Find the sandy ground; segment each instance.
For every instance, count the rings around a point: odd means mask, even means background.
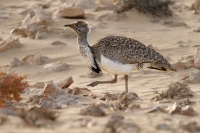
[[[173,115],[159,112],[153,113],[147,113],[147,111],[153,107],[164,105],[171,106],[177,101],[169,102],[156,102],[149,100],[155,96],[154,91],[160,92],[167,89],[169,84],[176,81],[180,81],[182,75],[198,71],[198,69],[192,68],[190,69],[179,70],[173,73],[150,70],[135,71],[130,75],[129,82],[129,92],[135,92],[139,97],[141,99],[134,102],[142,107],[132,111],[114,111],[108,109],[105,111],[107,115],[103,117],[85,116],[79,115],[80,109],[92,103],[101,103],[102,100],[87,98],[83,97],[79,97],[80,105],[69,105],[57,110],[60,114],[57,120],[49,127],[45,127],[37,128],[24,125],[21,119],[16,116],[8,116],[9,121],[4,124],[0,125],[1,133],[21,132],[36,132],[40,133],[47,132],[65,132],[70,133],[74,132],[78,133],[93,132],[103,132],[106,124],[112,115],[122,115],[125,122],[134,123],[139,129],[132,127],[117,132],[144,132],[148,133],[159,132],[192,132],[182,127],[191,122],[197,122],[196,126],[200,126],[200,122],[199,115],[194,117],[177,114]],[[195,45],[199,45],[200,40],[199,33],[193,32],[198,26],[200,22],[199,15],[194,15],[190,9],[184,7],[192,4],[187,0],[176,0],[179,4],[176,10],[175,8],[173,17],[167,18],[155,18],[139,13],[134,10],[132,10],[126,13],[126,17],[120,19],[119,21],[105,20],[100,21],[96,19],[90,18],[82,21],[86,21],[93,27],[88,37],[88,41],[92,45],[99,39],[108,35],[120,35],[129,37],[140,41],[147,45],[152,45],[154,49],[163,55],[163,56],[168,58],[170,63],[173,64],[184,58],[195,54],[196,49]],[[37,82],[46,82],[52,80],[56,82],[72,75],[74,82],[69,88],[78,87],[85,87],[91,90],[95,94],[101,95],[107,92],[112,93],[124,92],[124,81],[121,77],[116,84],[111,84],[101,85],[94,87],[87,87],[86,85],[95,80],[106,80],[112,77],[106,73],[96,78],[81,77],[89,72],[89,70],[83,63],[79,55],[78,46],[76,36],[72,31],[68,29],[69,32],[73,34],[71,37],[64,38],[66,37],[51,34],[47,34],[47,37],[43,39],[35,39],[19,37],[19,41],[24,45],[20,48],[12,49],[0,52],[0,65],[8,65],[15,57],[20,59],[29,54],[40,54],[51,59],[48,63],[59,61],[67,63],[69,66],[66,70],[59,72],[55,72],[44,70],[45,63],[41,65],[24,65],[10,69],[21,75],[28,75],[28,81],[31,85]],[[21,15],[19,14],[22,10],[30,8],[41,1],[34,0],[16,0],[1,0],[0,2],[0,37],[4,38],[10,35],[10,31],[18,27],[21,21],[26,15]],[[63,25],[77,21],[79,19],[72,19],[58,18],[51,21],[51,26],[65,29]],[[190,88],[195,94],[191,101],[199,101],[199,83],[189,83]],[[188,27],[182,26],[170,27],[162,23],[167,21],[180,22],[186,23]],[[95,12],[91,10],[86,10],[87,13],[92,16],[97,16],[105,12],[111,12],[109,11],[103,11]],[[200,106],[198,102],[190,106],[199,114]],[[60,40],[68,45],[50,45],[51,42]],[[89,120],[89,124],[85,126],[81,126],[81,122]],[[29,97],[29,95],[23,94],[25,102]],[[31,92],[35,94],[38,90],[34,91],[34,88]],[[195,128],[195,132],[200,132],[200,130]],[[9,16],[4,18],[2,16]]]

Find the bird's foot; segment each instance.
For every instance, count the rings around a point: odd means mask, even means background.
[[[98,85],[100,83],[97,81],[95,81],[91,83],[86,86],[89,86],[93,87]]]

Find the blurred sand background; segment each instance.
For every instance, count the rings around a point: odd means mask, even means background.
[[[151,46],[165,57],[179,70],[173,73],[150,70],[134,71],[129,78],[129,91],[136,93],[140,99],[134,102],[140,105],[140,109],[129,111],[115,111],[107,109],[105,111],[107,115],[103,117],[83,116],[79,114],[80,109],[92,103],[98,104],[105,101],[90,98],[79,95],[76,99],[79,104],[69,105],[63,105],[61,109],[54,109],[60,113],[58,118],[51,126],[38,128],[24,125],[22,120],[18,117],[14,115],[8,115],[9,121],[4,124],[0,125],[0,133],[29,132],[36,132],[40,133],[47,132],[66,132],[68,133],[103,132],[106,124],[112,115],[123,115],[125,123],[129,122],[136,125],[127,126],[118,132],[144,132],[148,133],[159,132],[200,132],[200,121],[199,113],[200,107],[199,102],[200,76],[196,78],[191,79],[192,74],[200,72],[198,68],[193,66],[192,62],[197,49],[200,45],[200,33],[196,31],[200,25],[200,14],[194,14],[190,7],[194,1],[190,0],[175,0],[175,4],[171,7],[173,12],[173,16],[160,18],[140,13],[134,9],[119,15],[113,13],[112,1],[107,0],[95,0],[81,5],[76,4],[76,0],[43,0],[42,2],[38,0],[0,0],[0,36],[2,40],[8,37],[17,38],[21,44],[19,48],[13,48],[0,50],[0,66],[9,65],[16,58],[21,60],[28,55],[39,55],[39,60],[30,59],[23,64],[13,66],[10,70],[22,75],[28,75],[27,80],[31,86],[38,82],[46,82],[51,81],[58,82],[70,76],[73,77],[74,83],[68,88],[80,87],[90,89],[91,93],[99,96],[107,92],[112,93],[118,93],[124,91],[124,80],[121,76],[116,84],[107,84],[94,87],[85,86],[95,80],[106,80],[111,79],[111,75],[105,73],[94,78],[91,78],[90,71],[83,63],[79,55],[77,40],[76,35],[71,29],[64,27],[65,24],[69,24],[79,20],[86,21],[91,27],[91,31],[88,36],[88,40],[90,45],[94,44],[97,40],[108,35],[120,35],[132,38]],[[160,112],[152,113],[146,113],[149,109],[159,106],[171,106],[178,101],[162,102],[155,102],[150,99],[155,96],[154,90],[160,92],[167,89],[169,84],[178,81],[187,82],[191,90],[196,94],[191,100],[196,103],[189,106],[199,114],[196,117],[177,114],[173,115]],[[85,19],[73,19],[60,17],[58,12],[65,7],[71,7],[72,5],[76,7],[80,6],[83,10],[85,14]],[[31,20],[36,22],[44,19],[45,24],[41,26],[35,25],[38,29],[33,33],[27,34],[23,37],[21,32],[15,32],[14,29],[21,27],[27,30]],[[23,107],[27,108],[32,105],[25,103],[30,96],[41,93],[44,88],[30,87],[26,93],[24,93],[22,103],[25,102]],[[184,128],[186,124],[196,122],[196,126],[192,131]],[[63,66],[57,70],[49,68],[54,62],[58,62]],[[31,11],[35,13],[36,19],[32,20],[27,14]]]

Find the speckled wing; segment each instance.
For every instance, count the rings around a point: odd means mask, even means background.
[[[98,73],[102,72],[101,71],[98,65],[92,52],[90,47],[82,47],[80,46],[79,48],[82,59],[87,65],[89,68],[90,69],[95,72]]]
[[[121,36],[108,36],[99,40],[96,44],[92,46],[92,49],[95,51],[101,51],[98,53],[100,53],[104,56],[114,61],[119,62],[125,64],[145,63],[154,63],[154,67],[156,64],[157,63],[162,64],[168,68],[171,69],[173,69],[166,59],[160,54],[154,50],[146,46],[140,42],[136,40],[129,38]],[[95,56],[100,62],[100,55],[96,54]],[[98,52],[93,52],[96,53]]]

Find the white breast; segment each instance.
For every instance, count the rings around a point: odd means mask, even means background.
[[[104,57],[106,56],[101,55],[101,63],[98,62],[99,67],[100,65],[101,70],[103,70],[111,74],[128,74],[132,72],[132,71],[137,69],[137,64],[125,64],[111,60],[111,59]]]

